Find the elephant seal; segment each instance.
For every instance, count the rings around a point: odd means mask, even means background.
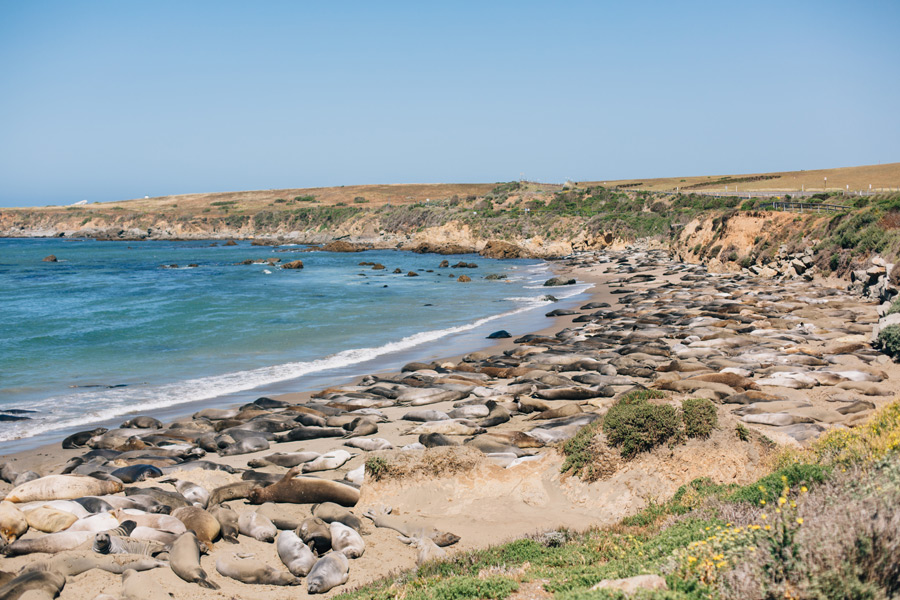
[[[124,428],[156,429],[161,429],[163,425],[159,420],[148,416],[137,416],[122,423],[119,427]]]
[[[275,441],[278,442],[303,441],[327,437],[342,437],[347,433],[343,428],[337,427],[328,427],[300,426],[282,433],[276,434]]]
[[[435,410],[423,410],[410,411],[404,414],[401,418],[403,420],[422,422],[445,420],[451,418],[447,413]]]
[[[48,475],[13,488],[4,499],[16,503],[44,500],[72,499],[92,495],[114,494],[122,491],[124,487],[121,482],[99,480],[91,477],[71,475]]]
[[[361,519],[354,515],[344,508],[332,502],[317,504],[312,507],[312,514],[326,523],[331,523],[337,521],[352,528],[361,533],[363,523]]]
[[[349,560],[345,555],[339,552],[330,552],[316,561],[307,577],[307,590],[309,594],[324,593],[339,585],[345,584],[349,576]]]
[[[160,482],[170,483],[175,486],[176,490],[189,502],[195,504],[199,504],[202,508],[206,508],[209,504],[210,492],[204,487],[189,481],[171,478],[163,480]]]
[[[290,572],[297,577],[306,576],[317,560],[316,556],[297,534],[292,531],[280,531],[276,543],[276,547],[279,557]]]
[[[319,457],[302,465],[301,468],[302,473],[330,470],[337,469],[353,457],[348,451],[341,449],[337,449],[323,454]]]
[[[372,451],[392,449],[394,447],[391,442],[383,438],[353,438],[344,442],[344,446],[361,449],[361,450]]]
[[[412,538],[400,536],[400,541],[409,545],[417,550],[416,566],[420,566],[425,563],[434,560],[444,559],[447,555],[446,551],[436,545],[432,539],[426,536]]]
[[[493,400],[489,400],[484,404],[489,410],[488,416],[484,419],[478,422],[479,426],[484,428],[491,427],[507,422],[511,419],[511,414],[507,409]]]
[[[248,558],[242,558],[234,553],[227,553],[216,560],[216,570],[222,575],[249,584],[277,585],[283,586],[300,584],[302,580],[287,572],[279,571],[259,560]]]
[[[128,484],[143,481],[149,478],[154,478],[162,476],[163,472],[156,466],[148,464],[137,464],[117,469],[109,474]]]
[[[0,504],[0,536],[8,542],[12,542],[26,533],[29,526],[25,515],[12,502],[2,501]]]
[[[84,507],[89,512],[95,514],[103,512],[109,512],[115,509],[109,502],[101,498],[92,496],[88,496],[72,500],[78,503]]]
[[[251,453],[266,450],[270,447],[268,440],[260,436],[252,436],[233,443],[217,450],[220,456],[231,456]]]
[[[226,541],[232,543],[238,543],[239,523],[239,518],[236,512],[229,507],[223,504],[212,506],[208,512],[219,522],[221,537]]]
[[[321,519],[315,517],[311,517],[304,520],[297,529],[296,532],[303,542],[310,546],[317,554],[321,555],[331,549],[331,531],[330,526]]]
[[[135,522],[137,526],[151,527],[158,530],[165,531],[175,534],[180,534],[187,530],[183,522],[176,518],[165,514],[145,513],[141,511],[132,509],[118,509],[111,514],[117,518],[120,523],[130,520]]]
[[[363,555],[365,548],[365,544],[359,533],[354,529],[345,525],[339,521],[335,521],[330,524],[331,544],[334,551],[342,553],[349,558],[357,558]]]
[[[0,598],[14,600],[24,596],[30,592],[39,594],[37,598],[56,598],[66,584],[66,576],[56,571],[42,571],[34,570],[23,572],[10,581],[0,589]]]
[[[221,527],[217,519],[201,507],[195,506],[177,508],[172,512],[172,516],[183,522],[188,531],[193,531],[198,540],[208,548],[212,547],[213,541],[221,534]]]
[[[71,513],[53,508],[48,506],[41,506],[24,513],[29,526],[34,529],[46,533],[53,533],[67,529],[78,520],[78,517]]]
[[[583,413],[581,406],[575,403],[569,403],[560,407],[539,412],[529,418],[528,420],[548,420],[563,417],[568,417]]]
[[[87,531],[95,533],[112,529],[123,526],[127,521],[120,523],[112,513],[100,513],[95,515],[91,515],[80,519],[70,526],[66,531]]]
[[[482,433],[486,430],[475,423],[466,419],[448,419],[448,420],[425,422],[404,432],[404,435],[414,435],[435,433],[439,433],[445,435],[474,435]]]
[[[93,551],[103,555],[116,554],[125,554],[155,556],[165,551],[167,546],[161,543],[153,541],[135,539],[118,535],[112,535],[108,532],[100,532],[95,535],[92,546]]]
[[[53,554],[73,549],[94,537],[94,533],[89,531],[70,532],[64,531],[45,535],[37,538],[27,539],[19,539],[3,547],[0,551],[7,556],[15,556],[40,552],[41,553]]]
[[[376,527],[393,529],[408,538],[427,537],[441,547],[452,545],[459,541],[460,537],[454,534],[447,532],[440,532],[429,526],[425,526],[410,524],[402,521],[394,517],[390,516],[391,508],[383,506],[377,509],[370,509],[366,511],[365,516],[373,521]]]
[[[300,452],[286,453],[280,452],[248,461],[248,466],[252,468],[258,468],[270,465],[274,465],[291,468],[318,458],[321,454],[317,452],[306,451],[308,452]]]
[[[69,436],[62,441],[62,449],[75,449],[84,447],[91,438],[107,433],[109,429],[100,427],[92,430],[79,432]]]
[[[369,418],[365,417],[358,417],[344,427],[349,432],[342,437],[347,438],[373,435],[378,432],[378,426],[376,422]]]
[[[242,481],[215,488],[210,494],[208,506],[214,506],[230,500],[246,498],[250,495],[253,490],[260,487],[258,483],[253,481]]]
[[[177,538],[169,553],[170,565],[173,572],[182,579],[190,583],[196,583],[203,587],[210,589],[220,589],[217,584],[209,580],[207,574],[200,565],[200,544],[193,531],[188,531]]]
[[[279,502],[305,504],[331,502],[350,507],[355,506],[359,499],[359,490],[339,482],[308,477],[294,478],[301,471],[297,466],[287,472],[281,481],[267,487],[252,489],[247,496],[250,504],[261,504],[267,502]]]
[[[138,496],[150,496],[159,504],[163,504],[173,509],[185,506],[193,505],[179,493],[155,487],[137,488],[130,487],[124,490],[125,495],[129,497]]]
[[[424,433],[419,435],[418,441],[423,446],[427,448],[446,446],[455,446],[459,445],[458,442],[452,440],[440,433]]]
[[[277,529],[271,520],[255,511],[245,511],[239,515],[238,521],[240,533],[248,536],[263,542],[273,542],[277,534]]]

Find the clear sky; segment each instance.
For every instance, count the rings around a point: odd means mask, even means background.
[[[0,207],[112,200],[183,193],[373,183],[506,181],[520,178],[551,182],[823,168],[900,161],[900,1],[757,1],[473,2],[151,1],[0,1]]]

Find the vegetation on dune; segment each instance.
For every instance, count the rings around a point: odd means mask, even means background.
[[[708,599],[734,600],[787,598],[820,599],[880,599],[900,595],[900,515],[896,508],[900,498],[900,400],[879,410],[868,423],[853,430],[832,430],[804,450],[783,451],[778,457],[776,470],[750,485],[719,485],[704,477],[681,487],[671,499],[663,503],[651,502],[643,511],[613,526],[576,533],[564,530],[542,533],[499,546],[467,552],[337,596],[342,599],[448,599],[507,598],[523,588],[543,590],[560,599],[625,598],[621,592],[590,589],[600,581],[651,573],[664,577],[668,590],[642,591],[635,597],[646,599]]]

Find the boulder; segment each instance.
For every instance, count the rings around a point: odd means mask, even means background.
[[[432,253],[448,255],[451,254],[465,254],[474,252],[474,248],[464,246],[457,244],[438,244],[427,242],[423,242],[410,249],[412,252],[421,253]]]
[[[379,263],[377,263],[372,266],[372,270],[384,270],[385,268],[385,266]]]
[[[480,253],[483,256],[490,258],[502,259],[515,258],[521,258],[525,257],[529,254],[517,245],[508,242],[497,240],[489,240]]]
[[[56,256],[52,254],[42,259],[42,262],[58,262],[58,260]]]
[[[222,245],[226,246],[235,246],[238,244],[233,240],[229,240],[224,244]]]
[[[284,269],[303,269],[304,267],[302,260],[296,260],[284,264],[282,267]]]
[[[406,276],[409,277],[417,277],[420,275],[414,271],[409,271]]]
[[[336,240],[326,244],[322,247],[322,251],[333,252],[360,252],[368,249],[360,244],[348,242],[343,240]]]
[[[456,280],[459,282],[470,282],[471,280],[471,278],[466,275],[462,275]]]
[[[443,259],[439,265],[439,268],[445,268],[449,267],[449,261],[445,259],[444,261]]]

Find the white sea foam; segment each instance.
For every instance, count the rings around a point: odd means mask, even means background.
[[[39,412],[31,420],[12,422],[0,434],[0,442],[27,438],[46,433],[112,419],[128,414],[151,411],[188,403],[206,400],[298,378],[302,376],[361,363],[391,353],[407,350],[454,334],[466,332],[496,320],[529,311],[547,303],[539,298],[524,297],[507,299],[520,305],[515,309],[479,319],[468,324],[442,329],[421,332],[381,346],[346,350],[317,360],[289,363],[153,386],[132,386],[122,388],[80,391],[51,398],[33,403],[26,407],[10,406],[6,408],[27,408]],[[585,291],[590,285],[567,286],[565,298]],[[559,290],[555,288],[554,294],[560,298]]]

